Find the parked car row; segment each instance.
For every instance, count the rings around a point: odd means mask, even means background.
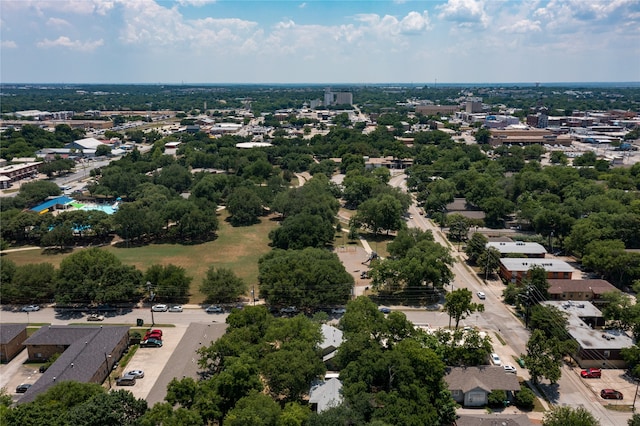
[[[115,382],[117,386],[133,386],[136,384],[136,380],[144,378],[144,371],[140,370],[131,370],[121,377],[116,378]]]
[[[162,347],[163,345],[162,338],[163,334],[162,330],[158,329],[149,329],[145,334],[140,344],[141,347]]]

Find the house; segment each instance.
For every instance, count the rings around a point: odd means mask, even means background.
[[[23,343],[27,338],[27,324],[0,324],[0,362],[5,363],[10,361],[25,348]]]
[[[444,378],[446,382],[454,400],[464,406],[471,407],[478,407],[485,406],[488,402],[488,396],[492,391],[501,390],[507,392],[508,399],[512,399],[512,393],[520,390],[520,384],[515,374],[507,373],[502,367],[492,366],[480,366],[476,367],[449,367]]]
[[[484,414],[463,414],[458,417],[455,422],[455,426],[532,426],[534,425],[525,414],[514,414],[486,413]]]
[[[572,356],[581,368],[626,368],[626,363],[621,354],[621,349],[633,346],[633,339],[624,332],[617,330],[606,330],[602,329],[605,323],[602,313],[591,303],[587,301],[576,302],[572,301],[547,301],[542,303],[556,308],[566,315],[567,321],[567,331],[570,337],[578,343],[578,351]]]
[[[338,347],[342,344],[343,340],[343,332],[337,328],[326,324],[322,324],[321,330],[323,337],[323,341],[319,344],[322,354],[324,363],[334,358],[337,352]]]
[[[545,248],[539,243],[516,241],[514,242],[489,242],[485,245],[487,249],[491,247],[499,251],[502,257],[506,257],[510,255],[518,255],[530,258],[544,258],[547,252]]]
[[[550,286],[548,290],[550,300],[573,301],[589,301],[597,306],[601,306],[605,304],[603,297],[605,293],[614,292],[620,292],[617,288],[605,280],[599,279],[585,279],[575,280],[553,279],[548,281]]]
[[[338,377],[330,377],[332,378],[325,377],[325,380],[320,380],[313,383],[309,393],[309,404],[312,410],[318,413],[341,404],[343,399],[341,394],[342,384]]]
[[[47,390],[56,383],[69,380],[87,383],[102,383],[108,376],[113,366],[122,356],[128,346],[129,338],[129,327],[119,326],[92,327],[80,326],[49,326],[41,328],[24,342],[28,352],[28,360],[32,362],[44,362],[55,354],[61,354],[57,360],[49,367],[17,402],[21,403],[33,401],[37,395]]]
[[[500,258],[500,276],[507,282],[520,283],[525,278],[529,276],[529,271],[532,267],[537,266],[544,268],[547,273],[547,279],[560,279],[571,280],[574,269],[568,263],[560,260],[550,259],[530,258],[526,259],[520,258]]]

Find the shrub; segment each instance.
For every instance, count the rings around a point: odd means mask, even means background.
[[[535,395],[532,390],[525,385],[521,385],[521,389],[515,396],[515,405],[519,408],[525,410],[529,410],[533,409],[535,400]]]

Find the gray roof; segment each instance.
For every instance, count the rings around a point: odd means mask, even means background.
[[[322,324],[321,331],[323,335],[323,340],[320,345],[320,348],[324,350],[331,348],[338,348],[342,344],[343,340],[343,332],[337,328],[326,324]]]
[[[462,415],[457,418],[455,422],[456,426],[530,426],[534,425],[525,414],[504,414],[492,413],[490,414],[484,414]]]
[[[492,247],[498,250],[502,254],[535,254],[533,255],[545,254],[547,253],[546,249],[540,244],[531,242],[514,241],[516,242],[489,242],[486,244],[486,248]]]
[[[503,266],[508,270],[514,272],[526,272],[535,265],[542,267],[549,272],[575,272],[574,268],[566,262],[560,260],[537,258],[501,258],[500,261]]]
[[[67,381],[89,382],[99,369],[104,367],[105,358],[109,357],[122,339],[128,337],[129,327],[119,326],[92,327],[88,326],[48,326],[40,329],[26,341],[24,345],[57,345],[69,345],[53,365],[47,369],[19,401],[21,403],[33,401],[37,395],[43,392],[56,383]],[[109,365],[118,360],[111,358]]]
[[[317,412],[321,412],[332,407],[339,406],[342,402],[342,393],[341,395],[342,383],[338,378],[331,378],[328,380],[315,382],[312,386],[309,393],[309,404],[317,404]]]
[[[601,313],[592,303],[585,301],[574,302],[566,301],[547,301],[542,304],[553,306],[567,314],[567,330],[571,337],[576,340],[582,349],[589,350],[615,350],[633,346],[633,339],[624,332],[616,330],[611,330],[593,329],[581,319],[584,318],[602,317]]]
[[[6,344],[10,342],[24,330],[25,330],[28,324],[0,324],[0,344]]]
[[[459,390],[465,393],[473,389],[480,388],[490,392],[494,390],[517,391],[521,388],[516,375],[508,373],[501,367],[493,366],[479,366],[477,367],[459,367],[449,368],[444,378],[450,390]]]

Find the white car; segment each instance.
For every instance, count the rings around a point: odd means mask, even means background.
[[[179,305],[176,305],[169,307],[168,312],[183,312],[183,307]]]
[[[495,353],[493,353],[490,355],[491,361],[492,363],[497,366],[501,366],[502,365],[500,357]]]
[[[211,305],[205,309],[205,312],[210,313],[223,313],[223,308],[217,305]]]
[[[168,306],[163,304],[156,304],[158,305],[153,305],[152,310],[152,311],[157,312],[165,312],[168,310]]]
[[[39,311],[40,309],[41,308],[37,305],[27,305],[29,306],[24,306],[22,309],[23,312],[28,312]]]
[[[344,308],[333,308],[331,311],[332,314],[337,314],[341,315],[346,313],[346,309]]]
[[[144,371],[142,370],[131,370],[126,373],[125,376],[131,376],[136,378],[137,379],[145,378],[144,377]]]
[[[505,371],[505,372],[510,373],[516,374],[517,372],[516,368],[514,366],[510,365],[504,365],[503,367]]]
[[[477,293],[477,297],[482,300],[485,300],[486,298],[486,296],[484,292],[480,291],[478,292]]]
[[[95,314],[91,314],[87,317],[87,321],[103,321],[105,317],[103,315]]]

